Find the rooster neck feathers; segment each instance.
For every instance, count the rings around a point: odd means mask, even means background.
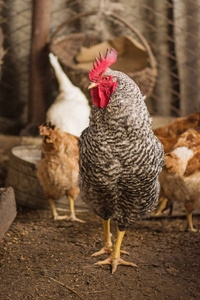
[[[123,131],[130,130],[130,131],[137,130],[141,130],[147,126],[150,128],[152,121],[147,110],[143,97],[138,86],[134,83],[130,77],[123,73],[119,71],[115,71],[110,69],[106,69],[106,76],[111,76],[117,79],[117,87],[114,91],[109,97],[109,102],[107,106],[102,109],[100,109],[97,104],[92,107],[92,112],[90,116],[90,125],[97,127],[101,130],[108,130],[109,127],[110,132],[119,131],[119,126],[122,126]]]

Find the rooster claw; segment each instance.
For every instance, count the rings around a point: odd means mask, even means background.
[[[104,254],[111,254],[112,250],[112,248],[104,247],[102,249],[92,254],[91,257],[92,257]]]
[[[126,255],[131,255],[126,251],[124,250],[120,250],[120,253]]]
[[[117,269],[117,266],[120,265],[130,266],[133,267],[137,267],[137,265],[133,263],[124,261],[123,259],[119,258],[114,258],[110,257],[102,261],[100,261],[94,264],[97,265],[101,265],[99,266],[106,264],[110,264],[111,266],[111,271],[112,275]]]
[[[98,256],[104,254],[112,254],[110,253],[114,250],[112,248],[104,247],[102,249],[92,254],[91,257]],[[120,250],[120,253],[125,255],[129,255],[130,254],[126,251],[122,250]]]

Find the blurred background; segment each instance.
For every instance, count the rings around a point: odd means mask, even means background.
[[[0,132],[18,134],[29,124],[38,125],[45,121],[45,112],[54,100],[57,93],[57,87],[56,80],[53,81],[52,71],[48,59],[49,49],[57,55],[70,79],[77,85],[80,80],[76,81],[73,76],[73,71],[67,64],[68,57],[73,56],[74,47],[79,47],[73,44],[69,46],[73,38],[73,34],[81,33],[87,36],[82,46],[87,46],[88,33],[98,36],[99,41],[114,39],[120,36],[130,35],[147,49],[149,45],[157,62],[152,65],[151,58],[148,52],[147,61],[154,70],[154,75],[148,74],[150,81],[153,77],[153,84],[148,92],[146,103],[152,115],[167,117],[185,116],[200,109],[200,0],[145,0],[141,1],[131,0],[100,0],[96,1],[85,0],[0,0],[1,13],[0,24],[1,28],[0,35],[0,77]],[[130,27],[135,29],[146,39],[146,46],[143,41]],[[68,41],[63,50],[59,42],[67,37]],[[85,78],[86,84],[90,83],[89,78]],[[83,15],[86,11],[90,14]],[[71,20],[68,25],[66,20]]]

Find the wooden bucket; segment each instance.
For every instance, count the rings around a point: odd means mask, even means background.
[[[10,154],[9,166],[8,171],[8,175],[6,181],[6,186],[12,186],[14,190],[17,204],[30,208],[37,209],[50,209],[49,204],[44,195],[43,190],[36,173],[36,165],[37,161],[41,159],[41,151],[40,146],[30,145],[20,145],[12,148]],[[62,210],[69,209],[68,201],[65,196],[56,201],[56,206],[58,210]],[[75,202],[75,207],[80,211],[85,210],[87,207],[85,203],[78,197]]]

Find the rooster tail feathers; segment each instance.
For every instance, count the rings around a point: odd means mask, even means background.
[[[54,70],[55,74],[56,77],[59,85],[59,89],[60,91],[64,90],[66,91],[69,87],[73,86],[73,85],[67,76],[64,72],[60,64],[59,63],[58,59],[53,53],[49,53],[49,60]]]

